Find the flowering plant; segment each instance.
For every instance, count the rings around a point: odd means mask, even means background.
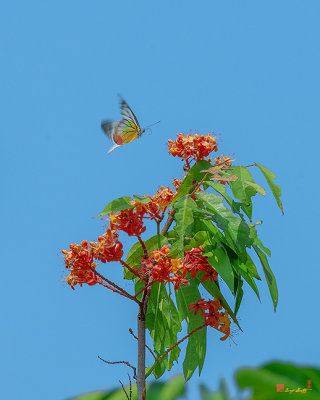
[[[178,134],[176,141],[169,140],[168,150],[170,154],[183,159],[185,175],[183,179],[175,179],[172,183],[172,188],[161,186],[155,195],[124,197],[115,200],[108,204],[98,217],[106,216],[110,223],[104,234],[95,242],[84,241],[80,244],[71,244],[69,250],[62,250],[68,274],[66,280],[73,290],[78,285],[101,285],[137,303],[138,307],[138,371],[127,362],[133,369],[137,381],[138,399],[142,399],[145,388],[145,379],[151,374],[158,378],[176,362],[180,355],[180,345],[184,340],[188,340],[183,366],[185,380],[189,379],[197,367],[202,370],[206,351],[206,331],[209,326],[222,333],[220,340],[225,341],[231,334],[231,322],[241,330],[237,317],[243,294],[243,284],[245,280],[259,299],[259,293],[255,280],[262,280],[248,251],[252,248],[260,260],[275,310],[278,298],[276,281],[268,263],[270,252],[259,239],[256,226],[262,222],[252,223],[252,198],[258,193],[265,195],[265,190],[255,182],[248,168],[255,165],[262,172],[281,210],[280,187],[274,184],[275,174],[258,163],[248,166],[234,166],[231,159],[222,155],[214,158],[207,158],[213,151],[218,152],[217,142],[212,135]],[[135,281],[134,293],[129,293],[108,278],[98,263],[119,262],[124,271],[124,277]],[[137,239],[125,258],[122,244],[118,237],[122,232]],[[155,222],[156,234],[148,239],[144,238],[146,218]],[[228,304],[222,292],[222,281],[233,295],[235,300],[233,305]],[[145,368],[145,351],[147,347],[155,361],[150,368]],[[178,341],[178,334],[182,329],[181,324],[185,320],[187,324],[187,335]],[[153,341],[153,350],[146,346],[145,339],[146,328]],[[166,216],[165,224],[161,225]]]

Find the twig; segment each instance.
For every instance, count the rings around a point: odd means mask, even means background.
[[[132,385],[130,376],[128,373],[129,383],[129,388],[130,400],[132,399]]]
[[[172,346],[161,355],[156,361],[153,365],[148,371],[145,376],[146,379],[152,372],[156,366],[157,365],[161,362],[164,357],[177,346],[182,343],[182,342],[188,338],[193,334],[199,330],[207,326],[208,325],[204,324],[196,328],[183,338]]]
[[[173,209],[170,214],[161,231],[161,235],[165,236],[170,227],[174,219],[174,216],[176,211]]]
[[[120,263],[131,272],[131,273],[140,278],[140,276],[138,272],[127,264],[127,263],[122,260],[120,260]]]
[[[147,289],[148,287],[153,286],[151,285],[155,282],[151,281],[153,282],[150,282],[146,285],[139,291],[135,294],[135,298],[136,297],[141,293]]]
[[[119,363],[125,364],[133,369],[134,373],[133,378],[136,379],[136,368],[132,366],[129,362],[125,361],[117,361],[113,362],[105,360],[99,356],[98,357],[99,359],[104,362],[108,364],[121,364]]]
[[[147,249],[144,242],[141,238],[142,237],[138,236],[137,237],[142,247],[144,254],[144,258],[146,259],[148,258],[148,254]]]
[[[131,400],[131,397],[129,398],[127,393],[124,387],[124,386],[120,380],[119,379],[119,383],[120,383],[125,394],[128,400]]]
[[[145,346],[149,351],[154,358],[156,361],[157,359],[155,355],[149,346],[146,344]],[[137,340],[138,340],[138,337],[134,335],[134,334],[131,328],[130,327],[129,331],[132,336]]]
[[[131,295],[123,289],[111,281],[106,278],[95,270],[94,268],[90,267],[89,267],[92,271],[95,274],[103,280],[107,282],[110,285],[114,287],[107,287],[117,293],[134,301],[138,304],[140,305],[140,302],[135,297]]]

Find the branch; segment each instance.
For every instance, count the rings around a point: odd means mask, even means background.
[[[149,351],[151,353],[155,360],[157,360],[156,356],[155,355],[148,345],[146,343],[145,346]],[[138,337],[134,335],[134,334],[131,328],[130,327],[129,331],[132,336],[137,340],[138,340]]]
[[[106,278],[95,270],[94,268],[90,267],[89,267],[92,271],[95,274],[110,285],[113,287],[111,287],[109,286],[108,288],[117,293],[134,301],[138,304],[140,305],[140,302],[135,297],[131,295],[123,289],[111,281]]]
[[[140,276],[138,272],[127,264],[127,263],[122,260],[120,260],[120,263],[131,272],[131,273],[140,278]]]
[[[112,362],[102,359],[99,355],[98,357],[99,359],[104,362],[108,364],[121,364],[119,363],[125,364],[131,368],[133,369],[134,373],[133,378],[135,379],[137,378],[136,373],[136,368],[132,366],[129,362],[125,361],[118,361]]]
[[[161,235],[165,236],[171,225],[174,219],[174,216],[176,212],[174,209],[172,209],[170,214],[166,222],[161,231]]]
[[[147,249],[144,242],[141,238],[142,237],[138,236],[137,237],[143,249],[144,254],[144,258],[146,259],[148,258],[148,254]]]
[[[128,400],[131,400],[131,396],[129,399],[129,397],[124,387],[124,386],[120,380],[119,379],[119,383],[120,383],[125,394]]]
[[[172,349],[180,344],[185,340],[191,336],[193,334],[199,330],[207,326],[208,325],[204,324],[196,328],[183,338],[172,346],[161,355],[156,361],[146,374],[145,378],[146,378],[151,374],[154,369],[171,350],[172,352]]]

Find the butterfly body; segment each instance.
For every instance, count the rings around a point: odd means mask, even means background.
[[[112,152],[116,148],[126,143],[129,143],[143,134],[145,130],[141,129],[138,121],[135,115],[129,106],[124,99],[120,97],[122,121],[102,121],[101,126],[108,138],[112,140],[113,146],[109,149],[108,153]]]

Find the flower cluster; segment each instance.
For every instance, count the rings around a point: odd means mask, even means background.
[[[66,267],[70,272],[66,279],[67,283],[74,289],[75,284],[80,284],[81,287],[83,283],[87,283],[89,285],[93,285],[99,282],[99,278],[95,277],[95,268],[96,264],[93,259],[93,254],[86,240],[83,240],[81,245],[77,244],[70,244],[70,251],[62,250],[63,255],[64,253]]]
[[[168,255],[170,252],[168,245],[164,245],[160,250],[154,250],[147,259],[142,260],[141,269],[138,271],[142,279],[146,277],[149,282],[152,277],[152,281],[156,281],[161,283],[165,283],[170,282],[174,284],[174,290],[178,289],[180,284],[187,285],[189,284],[189,281],[183,277],[180,271],[183,265],[182,259],[178,258],[169,258]]]
[[[218,278],[218,274],[208,262],[207,258],[200,253],[204,252],[204,248],[201,246],[185,252],[184,258],[171,258],[168,256],[170,252],[168,245],[164,245],[160,250],[154,250],[147,259],[142,260],[142,268],[138,271],[142,279],[152,277],[152,281],[157,281],[161,283],[165,283],[169,282],[174,283],[174,289],[177,290],[180,284],[186,285],[190,284],[187,278],[187,273],[190,273],[192,280],[197,276],[197,272],[203,272],[205,273],[201,279],[201,283],[209,278],[212,282]]]
[[[140,236],[144,231],[145,233],[146,228],[143,224],[142,217],[143,219],[143,211],[138,211],[134,209],[127,209],[119,212],[115,214],[113,212],[109,214],[110,220],[110,226],[112,230],[120,230],[126,232],[130,236]]]
[[[204,299],[200,299],[195,303],[188,306],[189,310],[194,309],[194,313],[195,315],[200,311],[204,319],[205,324],[212,327],[221,332],[225,335],[219,339],[223,341],[229,337],[230,333],[230,326],[231,322],[228,315],[227,311],[221,312],[222,306],[218,299],[206,301]]]
[[[212,266],[208,262],[207,257],[200,254],[205,251],[203,247],[199,245],[199,247],[193,249],[185,252],[183,267],[183,276],[185,277],[187,272],[191,273],[191,278],[194,279],[198,271],[201,271],[205,273],[201,279],[201,283],[208,279],[214,281],[218,279],[218,274]]]
[[[119,242],[117,233],[109,227],[103,235],[98,237],[98,242],[90,242],[91,249],[94,257],[104,263],[114,261],[120,261],[123,255],[123,246],[121,242]]]
[[[165,211],[170,204],[177,192],[172,190],[168,187],[163,187],[162,185],[153,197],[149,195],[147,196],[150,200],[149,203],[144,204],[138,201],[131,201],[130,203],[141,216],[143,218],[150,218],[152,221],[153,219],[157,222],[161,222],[163,220]],[[144,214],[149,215],[144,217]]]
[[[75,285],[78,284],[81,286],[85,283],[89,285],[93,285],[97,283],[103,284],[101,277],[97,276],[96,269],[97,263],[93,260],[96,259],[104,262],[119,261],[123,255],[123,248],[122,244],[118,239],[118,235],[109,228],[104,234],[98,238],[98,242],[91,242],[88,244],[87,240],[83,240],[81,244],[70,244],[70,251],[62,250],[65,260],[65,267],[69,270],[69,274],[66,278],[67,283],[74,289]]]
[[[169,147],[168,151],[171,155],[179,157],[186,161],[186,165],[187,169],[190,168],[190,162],[202,160],[206,157],[213,151],[217,151],[218,149],[217,143],[214,136],[213,138],[210,133],[206,135],[201,135],[195,134],[195,135],[180,133],[182,134],[177,134],[177,139],[174,141],[168,139]]]

